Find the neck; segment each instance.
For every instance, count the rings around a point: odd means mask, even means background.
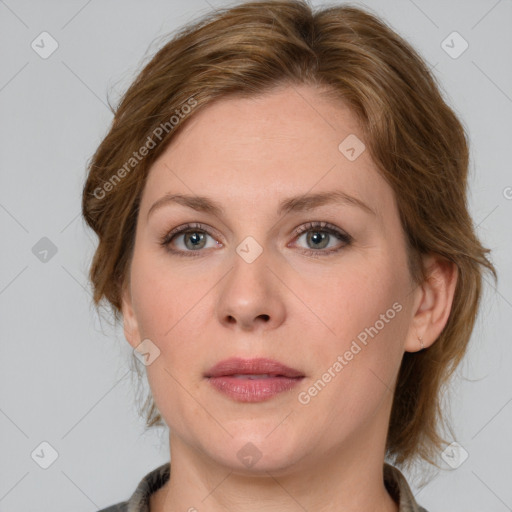
[[[325,454],[314,450],[292,467],[286,466],[258,472],[244,471],[219,463],[175,434],[170,434],[170,444],[172,456],[170,480],[151,497],[150,512],[202,511],[221,512],[232,510],[243,512],[265,511],[270,512],[282,512],[302,510],[314,510],[320,512],[365,510],[369,512],[398,512],[398,505],[389,494],[384,484],[383,474],[384,454],[384,441],[372,432],[360,430],[354,437],[331,449]],[[369,428],[376,428],[375,424]]]

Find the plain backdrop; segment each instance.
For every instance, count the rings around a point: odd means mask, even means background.
[[[107,130],[112,117],[107,105],[107,92],[115,104],[138,71],[144,59],[156,51],[165,35],[211,9],[232,5],[220,0],[85,0],[49,1],[0,0],[0,169],[0,224],[2,231],[0,278],[1,335],[0,380],[0,511],[21,512],[32,510],[91,512],[128,498],[146,473],[169,459],[167,433],[163,428],[145,433],[143,420],[136,415],[129,346],[121,332],[95,313],[86,274],[97,241],[80,217],[80,200],[86,165]],[[483,243],[492,249],[492,259],[500,273],[497,289],[487,277],[483,302],[468,354],[453,381],[451,404],[456,439],[469,456],[458,468],[434,472],[429,484],[420,488],[413,473],[407,476],[420,504],[432,512],[504,512],[512,509],[512,349],[509,321],[512,316],[511,265],[512,176],[511,171],[512,57],[512,1],[376,0],[355,3],[373,10],[418,49],[442,83],[443,93],[468,130],[471,146],[470,209]],[[423,465],[418,474],[429,470]]]

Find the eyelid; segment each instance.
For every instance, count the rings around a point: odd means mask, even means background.
[[[316,257],[328,256],[339,252],[348,246],[352,244],[354,240],[352,236],[345,231],[330,223],[325,221],[310,221],[294,229],[294,241],[305,233],[316,230],[321,232],[325,232],[336,238],[344,244],[340,247],[326,250],[301,248],[301,250],[304,254]]]
[[[326,232],[334,236],[344,244],[341,248],[325,250],[319,249],[312,249],[300,248],[303,253],[317,256],[324,255],[324,256],[341,251],[345,247],[349,245],[353,242],[353,237],[338,227],[325,221],[309,221],[295,228],[292,232],[294,243],[299,236],[310,231],[315,230]],[[168,248],[174,237],[183,235],[188,232],[201,231],[212,237],[223,238],[217,235],[218,231],[205,224],[198,222],[192,222],[180,225],[165,233],[160,239],[160,244],[170,252],[178,255],[187,256],[194,256],[195,252],[198,257],[205,250],[191,251],[187,251],[172,249]],[[217,242],[217,246],[221,248],[224,244]],[[288,243],[287,247],[291,246]]]
[[[293,230],[293,235],[298,236],[310,230],[316,229],[320,230],[331,231],[348,238],[352,238],[348,234],[336,226],[325,221],[310,221],[302,224]]]
[[[206,224],[194,222],[192,223],[186,223],[175,228],[168,232],[166,231],[162,238],[162,242],[167,239],[169,244],[171,240],[176,234],[183,234],[188,231],[192,231],[196,230],[199,231],[203,231],[213,237],[215,232],[216,237],[223,238],[217,234],[218,232]]]

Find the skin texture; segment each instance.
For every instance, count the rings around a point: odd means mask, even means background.
[[[325,99],[313,86],[286,86],[250,99],[232,97],[217,101],[195,115],[153,165],[141,199],[132,264],[123,299],[124,330],[128,341],[134,349],[143,339],[150,339],[161,353],[146,369],[154,400],[170,430],[171,481],[151,497],[151,512],[184,510],[293,511],[304,509],[319,511],[398,511],[383,483],[384,448],[395,381],[404,351],[414,352],[429,345],[436,341],[448,318],[457,274],[452,264],[431,256],[424,258],[433,278],[420,286],[413,285],[407,267],[405,240],[392,190],[379,174],[367,150],[351,162],[337,147],[350,133],[363,138],[355,116],[343,103]],[[213,364],[232,356],[273,358],[306,374],[297,387],[261,403],[239,403],[216,391],[203,376]],[[276,215],[277,205],[283,198],[337,189],[357,197],[375,210],[375,216],[353,205],[332,203],[315,209]],[[348,349],[359,334],[382,318],[395,302],[402,307],[361,349],[306,405],[297,400],[300,392],[308,390]],[[152,204],[167,193],[198,194],[217,200],[226,211],[221,217],[170,203],[147,214]],[[202,224],[208,232],[202,246],[181,233],[169,246],[193,255],[189,257],[170,253],[158,242],[166,233],[189,222]],[[330,234],[324,243],[307,238],[322,230],[318,227],[297,236],[292,230],[312,221],[325,221],[354,237],[350,245]],[[250,235],[264,251],[250,264],[237,253],[236,247]],[[252,467],[246,467],[236,455],[250,441],[262,455]]]

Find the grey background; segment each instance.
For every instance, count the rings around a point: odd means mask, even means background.
[[[134,405],[134,384],[129,362],[131,353],[120,329],[110,327],[107,317],[100,319],[92,307],[87,272],[96,240],[80,218],[80,197],[87,161],[106,132],[112,116],[106,106],[107,91],[115,103],[140,68],[144,58],[152,55],[161,44],[159,39],[193,18],[229,3],[218,0],[163,1],[117,0],[44,1],[0,0],[0,144],[0,222],[3,244],[0,272],[1,343],[0,377],[0,511],[55,510],[93,511],[129,497],[142,476],[168,459],[167,433],[161,428],[146,433]],[[500,280],[496,290],[488,277],[483,303],[469,351],[452,386],[452,415],[458,441],[470,455],[460,467],[433,473],[429,484],[421,489],[417,479],[428,467],[407,475],[419,502],[430,511],[512,511],[512,402],[512,349],[509,322],[512,312],[510,223],[512,208],[512,177],[510,166],[512,95],[512,1],[375,0],[357,3],[372,8],[421,52],[442,82],[445,96],[469,130],[471,142],[471,211],[483,243],[492,249]],[[60,46],[48,59],[42,59],[30,46],[42,31],[48,31]],[[454,60],[442,49],[441,42],[455,30],[470,44],[464,53]],[[46,440],[58,453],[58,459],[44,470],[30,456]],[[46,236],[58,251],[42,262],[35,253]]]

